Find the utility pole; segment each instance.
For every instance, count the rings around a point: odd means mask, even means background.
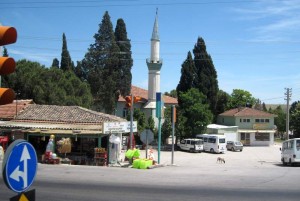
[[[286,91],[285,96],[286,96],[285,100],[287,101],[286,110],[286,132],[287,138],[286,138],[288,141],[289,137],[289,102],[292,94],[291,91],[293,89],[289,88],[285,88]]]

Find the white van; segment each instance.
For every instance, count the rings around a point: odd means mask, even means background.
[[[203,141],[204,147],[204,151],[214,153],[225,153],[226,147],[226,137],[225,135],[207,134],[199,134],[195,136],[197,137],[195,138],[202,139]]]
[[[193,152],[197,152],[201,153],[203,150],[203,141],[199,139],[185,139],[181,141],[179,145],[180,149],[183,150]]]
[[[282,143],[281,154],[281,160],[283,164],[283,165],[287,165],[288,162],[291,165],[293,165],[297,163],[300,163],[300,138],[295,138],[293,139],[287,140]]]

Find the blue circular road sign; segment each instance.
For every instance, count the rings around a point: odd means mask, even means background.
[[[37,156],[34,147],[28,142],[24,140],[16,140],[9,146],[6,152],[4,157],[2,171],[3,169],[3,178],[8,188],[18,193],[26,191],[32,184],[35,178],[37,169]]]

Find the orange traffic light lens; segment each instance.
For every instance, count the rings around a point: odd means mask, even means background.
[[[15,43],[17,39],[17,32],[15,28],[13,27],[4,26],[0,26],[0,46],[6,45],[9,44]]]
[[[0,105],[4,105],[7,104],[12,103],[15,98],[15,94],[13,90],[9,88],[0,88]]]
[[[0,75],[7,75],[12,73],[16,70],[15,69],[16,64],[13,58],[7,57],[0,57]]]

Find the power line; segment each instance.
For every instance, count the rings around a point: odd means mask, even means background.
[[[195,2],[176,2],[160,3],[162,2],[156,3],[140,3],[137,1],[132,1],[126,0],[128,1],[120,1],[122,2],[126,2],[131,4],[114,4],[117,2],[121,2],[119,1],[112,1],[105,3],[107,4],[101,4],[105,2],[93,1],[78,1],[74,2],[70,1],[52,2],[37,2],[39,1],[33,2],[25,2],[17,1],[19,2],[0,3],[0,5],[7,5],[6,7],[2,6],[0,9],[15,8],[22,8],[26,9],[35,8],[62,8],[66,7],[70,8],[74,8],[81,7],[79,8],[98,7],[129,7],[150,6],[173,6],[180,5],[178,6],[189,5],[202,5],[223,4],[232,4],[251,3],[260,2],[257,0],[252,0],[222,1],[217,1]],[[19,4],[40,4],[42,5],[30,6],[23,6]],[[93,3],[93,5],[87,5],[84,3]],[[67,4],[68,5],[63,5],[63,4]],[[44,5],[47,4],[49,5]]]

